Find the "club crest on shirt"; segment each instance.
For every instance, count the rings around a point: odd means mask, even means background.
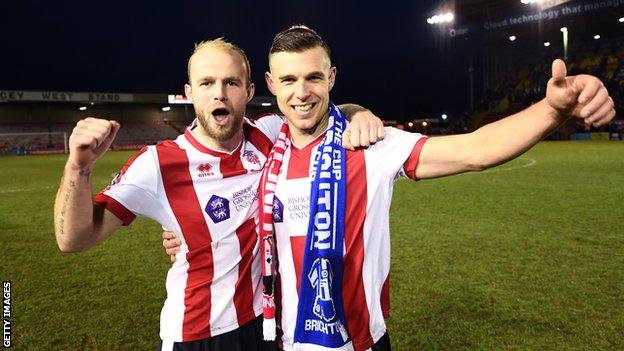
[[[284,206],[277,196],[274,196],[273,208],[272,212],[273,220],[276,223],[283,223]]]
[[[212,165],[208,163],[204,163],[197,166],[196,169],[199,173],[198,174],[199,177],[204,177],[213,175],[212,169]]]
[[[205,208],[205,210],[208,215],[213,221],[215,223],[219,223],[230,218],[230,212],[229,201],[226,199],[216,195],[213,195],[209,200]]]
[[[262,165],[260,159],[256,153],[251,150],[245,150],[243,154],[243,156],[247,162],[261,167]]]

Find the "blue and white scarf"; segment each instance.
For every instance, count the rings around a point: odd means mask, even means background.
[[[310,214],[304,256],[296,326],[294,336],[295,349],[300,349],[307,345],[319,345],[327,348],[344,349],[350,342],[344,311],[342,289],[345,216],[346,186],[346,152],[342,145],[342,136],[346,126],[346,120],[343,113],[330,101],[329,127],[315,154],[310,172],[312,179],[310,201]]]

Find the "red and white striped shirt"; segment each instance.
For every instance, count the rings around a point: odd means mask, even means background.
[[[168,272],[166,281],[167,297],[160,317],[160,338],[168,342],[184,342],[208,338],[234,330],[262,313],[261,269],[258,252],[259,247],[257,229],[257,189],[262,168],[277,136],[282,119],[272,114],[253,123],[245,120],[243,128],[244,137],[240,145],[231,153],[218,152],[203,145],[192,133],[193,124],[177,139],[146,147],[128,161],[114,182],[95,197],[95,202],[109,210],[127,225],[138,215],[156,220],[165,228],[174,231],[182,243],[177,259]]]
[[[410,133],[386,127],[386,138],[365,150],[347,151],[347,176],[344,248],[343,301],[347,325],[355,350],[368,349],[386,333],[384,317],[389,314],[389,285],[390,253],[389,214],[394,180],[399,176],[407,176],[414,179],[421,148],[426,138],[419,134]],[[273,210],[281,284],[281,321],[283,346],[286,351],[292,349],[296,318],[304,248],[308,224],[310,201],[310,187],[309,168],[314,149],[320,144],[323,134],[308,145],[300,149],[293,145],[285,152],[282,170],[278,179]]]

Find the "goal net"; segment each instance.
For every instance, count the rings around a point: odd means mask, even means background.
[[[68,153],[68,140],[66,132],[37,132],[35,133],[0,133],[0,155],[19,155],[34,154],[57,153]]]

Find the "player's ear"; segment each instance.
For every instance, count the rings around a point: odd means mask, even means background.
[[[333,67],[330,67],[329,76],[329,89],[330,91],[333,87],[334,86],[337,73],[337,69],[335,66],[331,66]]]
[[[187,99],[192,103],[193,102],[192,93],[192,89],[191,85],[187,83],[187,84],[184,85],[185,94]]]
[[[274,84],[270,71],[266,71],[268,72],[265,72],[265,80],[268,88],[274,96],[275,95],[276,95]]]
[[[247,88],[248,99],[247,100],[248,104],[251,101],[254,95],[255,91],[255,87],[254,83],[250,83]]]

